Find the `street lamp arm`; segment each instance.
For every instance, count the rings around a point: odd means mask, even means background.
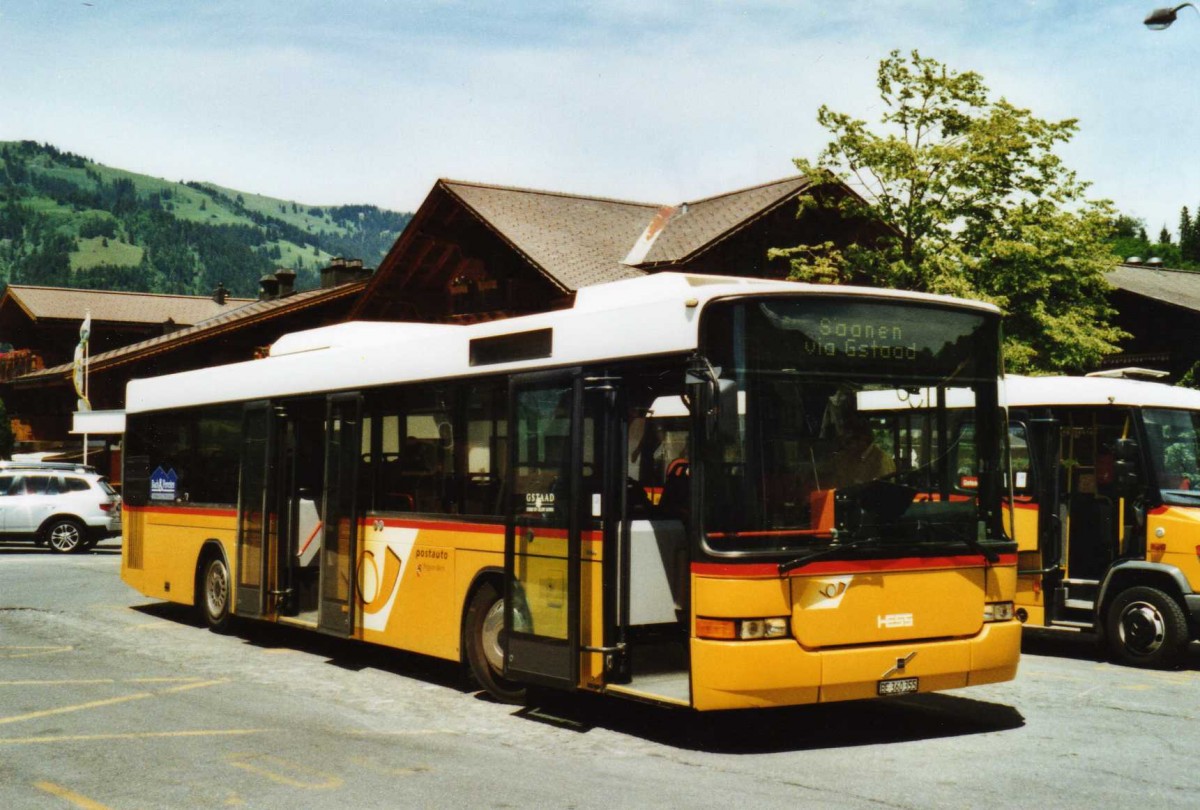
[[[1200,10],[1190,2],[1185,2],[1173,8],[1161,8],[1153,10],[1144,21],[1144,25],[1151,30],[1164,30],[1177,20],[1177,13],[1185,7],[1191,7],[1200,15]]]

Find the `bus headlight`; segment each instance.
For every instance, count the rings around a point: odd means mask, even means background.
[[[789,635],[789,625],[787,617],[777,617],[731,620],[698,617],[696,621],[696,633],[699,638],[722,640],[751,640],[785,638]]]
[[[983,622],[998,622],[1011,620],[1014,616],[1014,603],[1010,601],[1004,602],[986,603],[984,607]]]

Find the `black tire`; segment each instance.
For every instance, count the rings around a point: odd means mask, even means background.
[[[1112,651],[1118,660],[1134,666],[1149,668],[1170,668],[1180,665],[1189,639],[1187,620],[1181,606],[1165,592],[1154,587],[1136,586],[1119,593],[1109,607],[1106,625],[1106,637]]]
[[[467,661],[475,681],[494,698],[501,702],[517,704],[523,703],[526,697],[526,687],[503,677],[503,629],[504,601],[497,585],[487,580],[478,587],[472,597],[464,619],[463,635]]]
[[[196,606],[209,628],[215,632],[223,633],[229,631],[232,623],[232,615],[230,609],[231,579],[228,566],[223,556],[218,555],[211,558],[205,563],[195,598]]]
[[[50,551],[54,553],[77,553],[86,549],[88,539],[85,527],[76,520],[68,518],[56,518],[47,523],[43,529],[42,535]]]

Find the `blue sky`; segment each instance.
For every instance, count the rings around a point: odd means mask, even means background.
[[[815,157],[828,138],[814,121],[821,103],[873,121],[879,112],[873,77],[879,61],[892,49],[916,49],[956,69],[981,72],[993,92],[1048,119],[1079,118],[1081,131],[1063,153],[1069,165],[1123,211],[1144,218],[1152,235],[1165,223],[1174,230],[1181,205],[1200,206],[1200,154],[1193,139],[1200,130],[1200,15],[1187,8],[1171,30],[1150,33],[1140,23],[1155,2],[899,0],[849,3],[809,0],[611,0],[592,2],[314,2],[291,0],[189,3],[128,0],[0,0],[0,140],[43,140],[104,163],[167,178],[210,181],[239,189],[317,204],[363,202],[403,210],[415,210],[438,176],[665,203],[681,202],[790,175],[792,156]]]

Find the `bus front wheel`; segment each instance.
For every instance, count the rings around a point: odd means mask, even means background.
[[[228,566],[223,557],[214,555],[205,565],[196,601],[208,626],[215,632],[225,632],[229,630],[232,619],[230,608],[230,592],[231,582]]]
[[[1108,612],[1107,637],[1117,659],[1131,665],[1150,668],[1172,668],[1180,663],[1188,641],[1188,627],[1186,618],[1180,605],[1168,594],[1156,587],[1136,586],[1123,591],[1114,599]]]
[[[503,677],[504,636],[504,599],[496,584],[488,580],[478,587],[471,599],[464,622],[464,639],[467,660],[473,677],[488,693],[501,702],[510,703],[523,703],[526,693],[524,686]]]

